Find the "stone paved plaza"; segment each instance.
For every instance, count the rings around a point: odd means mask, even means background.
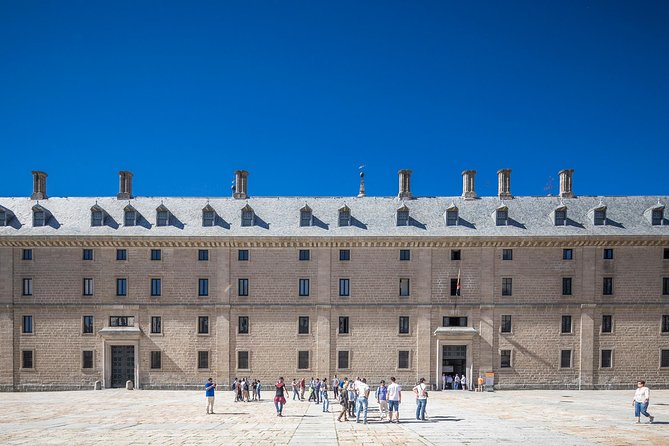
[[[481,445],[512,444],[575,445],[607,444],[612,445],[669,445],[669,390],[651,391],[651,412],[656,418],[655,424],[633,424],[632,391],[504,391],[492,393],[453,391],[431,393],[428,408],[429,422],[419,422],[414,419],[415,403],[409,392],[405,392],[400,424],[379,423],[378,407],[370,401],[369,424],[337,423],[335,413],[323,413],[320,406],[310,403],[289,401],[283,418],[276,417],[273,405],[269,398],[260,402],[234,403],[232,392],[218,392],[215,415],[206,415],[203,391],[130,391],[115,389],[100,391],[16,393],[0,393],[0,445],[95,444],[169,444],[264,445],[279,444],[302,445],[337,444],[402,445],[460,444]],[[339,404],[331,404],[331,412],[338,410]],[[272,397],[268,391],[264,397]]]

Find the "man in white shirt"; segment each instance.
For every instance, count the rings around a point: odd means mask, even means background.
[[[653,423],[654,417],[650,415],[647,411],[648,406],[649,402],[649,389],[645,385],[645,380],[639,380],[637,386],[637,387],[633,401],[633,405],[635,410],[636,423],[640,423],[640,415],[642,414],[649,418],[649,423]]]
[[[399,423],[399,405],[401,402],[401,388],[395,381],[395,377],[390,377],[391,383],[388,387],[387,393],[387,397],[389,409],[389,422],[393,422],[393,411],[396,415],[396,422]]]
[[[421,378],[418,385],[413,388],[414,393],[415,393],[417,398],[416,419],[419,420],[424,421],[426,420],[425,415],[426,406],[428,394],[427,390],[427,386],[424,382],[424,378]]]
[[[356,387],[357,398],[357,402],[356,423],[360,423],[360,412],[363,411],[363,423],[367,424],[368,401],[368,397],[370,392],[370,388],[366,383],[366,378],[363,378],[362,381],[358,381]]]

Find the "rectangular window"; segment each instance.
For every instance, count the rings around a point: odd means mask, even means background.
[[[409,316],[400,316],[399,319],[399,334],[409,334],[410,330],[409,323]]]
[[[310,289],[310,283],[309,279],[299,279],[299,296],[309,296]]]
[[[348,369],[350,368],[349,363],[349,351],[338,351],[338,366],[337,364],[338,369]]]
[[[150,258],[152,261],[157,261],[161,260],[161,249],[151,249],[151,253]]]
[[[127,294],[127,279],[125,278],[117,278],[116,281],[116,295],[119,296],[126,296]]]
[[[24,315],[23,318],[22,333],[27,334],[32,334],[33,332],[33,317],[30,315]]]
[[[119,261],[123,261],[127,260],[127,250],[125,249],[117,249],[116,252],[116,260]]]
[[[565,210],[556,210],[555,213],[555,225],[558,226],[564,226],[566,223],[567,218],[567,214]]]
[[[503,249],[502,252],[502,260],[509,260],[509,261],[513,259],[513,250],[511,249]]]
[[[458,286],[460,281],[456,278],[452,278],[451,280],[450,278],[450,295],[453,296],[458,296],[460,295],[460,291]]]
[[[90,315],[87,315],[82,317],[82,334],[92,334],[94,331],[94,317]]]
[[[307,316],[299,316],[298,321],[298,334],[309,334],[309,317]]]
[[[156,369],[161,369],[162,365],[162,358],[161,351],[151,351],[150,355],[150,368],[155,370]]]
[[[669,367],[669,349],[662,349],[661,352],[661,357],[660,366],[664,368]]]
[[[249,334],[249,317],[247,316],[239,316],[238,319],[238,334]]]
[[[561,350],[560,359],[560,367],[563,368],[571,368],[571,357],[572,351],[570,350]]]
[[[449,226],[456,226],[458,223],[458,211],[456,210],[447,210],[446,213],[446,225]]]
[[[241,296],[249,296],[249,279],[245,278],[241,278],[239,279],[238,280],[238,295]]]
[[[664,260],[669,260],[669,248],[664,248],[664,252],[663,257]]]
[[[156,297],[161,296],[161,279],[159,278],[152,278],[151,281],[151,296]]]
[[[512,316],[510,315],[502,315],[501,318],[501,332],[504,333],[511,333],[512,331]]]
[[[203,226],[206,227],[213,227],[215,223],[215,215],[216,215],[214,211],[206,210],[207,211],[203,211],[202,218],[203,216]]]
[[[445,327],[464,327],[468,326],[468,318],[466,317],[460,317],[444,316],[442,319],[442,326]]]
[[[84,278],[83,281],[83,295],[86,296],[92,296],[94,293],[94,283],[92,278]]]
[[[511,350],[500,350],[500,368],[511,368]]]
[[[339,279],[339,296],[345,297],[350,295],[350,290],[349,283],[350,285],[349,279]]]
[[[238,251],[238,261],[248,261],[249,259],[249,250],[245,249],[241,249],[239,250]]]
[[[408,226],[409,222],[409,211],[402,210],[398,210],[397,213],[397,226]]]
[[[669,295],[669,277],[664,277],[663,279],[662,290],[662,294],[665,295]]]
[[[245,210],[243,211],[242,212],[242,220],[241,225],[244,227],[250,227],[254,225],[254,212],[250,210]]]
[[[461,260],[461,250],[451,250],[451,259],[452,261],[456,261]]]
[[[338,333],[341,334],[349,334],[349,317],[347,316],[340,316],[339,318],[338,329]]]
[[[496,215],[496,225],[499,226],[503,226],[507,225],[508,221],[508,211],[506,210],[497,210]]]
[[[309,261],[310,259],[310,250],[306,249],[304,250],[299,250],[299,260],[302,261]]]
[[[410,296],[410,279],[408,278],[400,278],[399,281],[399,296],[403,297]]]
[[[197,333],[200,334],[209,334],[209,317],[207,316],[198,316],[198,329]]]
[[[32,278],[24,278],[23,280],[22,291],[22,295],[25,296],[32,296],[33,294],[33,283]]]
[[[563,260],[572,260],[573,258],[573,249],[569,248],[570,249],[563,249]]]
[[[169,222],[169,213],[170,212],[162,210],[164,211],[157,211],[157,226],[168,226]]]
[[[512,278],[502,278],[502,296],[512,296]]]
[[[350,259],[350,250],[348,249],[341,249],[339,252],[339,260],[342,261],[349,261]]]
[[[198,279],[198,296],[202,297],[203,296],[207,296],[209,295],[208,288],[209,290],[208,283],[208,279],[206,278],[202,278]]]
[[[93,259],[93,249],[83,249],[83,254],[82,256],[83,260],[88,261],[94,260]]]
[[[208,369],[209,367],[209,351],[198,351],[198,369]]]
[[[409,261],[411,258],[411,251],[407,249],[402,249],[404,250],[400,250],[400,261]]]
[[[33,253],[32,249],[23,249],[22,255],[22,259],[25,260],[33,260]]]
[[[34,364],[33,351],[31,350],[23,350],[22,353],[22,368],[25,369],[32,369],[34,368]]]
[[[130,316],[110,316],[109,325],[111,327],[130,327],[134,326],[134,317]]]
[[[594,213],[594,225],[605,225],[606,221],[606,211],[604,210],[595,210]]]
[[[605,248],[603,251],[603,259],[605,259],[609,260],[614,258],[613,255],[613,249],[611,248]]]
[[[663,215],[664,209],[654,209],[652,212],[652,225],[662,225],[663,223],[664,216]]]
[[[151,319],[151,326],[150,330],[151,334],[158,334],[162,333],[162,320],[161,316],[152,316]]]
[[[338,223],[340,227],[344,227],[352,225],[351,224],[351,214],[349,210],[340,210],[339,212],[339,216]]]
[[[602,319],[601,332],[604,333],[612,333],[612,315],[602,315]]]
[[[603,295],[612,295],[613,293],[613,278],[611,277],[604,277],[603,280]]]
[[[561,319],[561,333],[565,334],[567,333],[571,333],[572,331],[572,317],[569,315],[563,315]]]
[[[562,278],[562,295],[572,295],[572,278]]]
[[[87,350],[86,351],[82,351],[82,368],[85,369],[92,369],[93,367],[93,351]]]
[[[249,368],[249,352],[247,351],[238,351],[237,354],[237,369],[244,370],[250,369]]]
[[[127,226],[135,226],[136,224],[136,212],[135,212],[131,210],[126,210],[124,213],[124,225]]]
[[[601,350],[601,358],[600,367],[603,368],[612,368],[612,350],[608,349],[604,350]]]
[[[199,249],[198,252],[198,261],[208,261],[209,259],[209,251],[206,249]]]
[[[661,332],[664,333],[669,333],[669,315],[662,315],[661,326]]]
[[[307,227],[312,225],[312,212],[304,210],[303,209],[300,213],[300,226],[303,227]]]
[[[409,351],[399,351],[398,354],[398,369],[408,369],[410,368],[409,359]]]
[[[40,227],[45,226],[46,222],[46,212],[37,210],[33,212],[33,226],[36,227]]]
[[[303,370],[309,369],[309,351],[298,351],[298,369]]]

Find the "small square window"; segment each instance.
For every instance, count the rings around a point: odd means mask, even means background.
[[[410,279],[408,278],[400,278],[399,281],[399,296],[404,297],[410,296]]]
[[[304,297],[309,296],[310,290],[310,281],[311,280],[302,278],[303,279],[299,279],[299,296]]]
[[[126,296],[127,294],[127,279],[125,278],[117,278],[116,281],[116,296]]]
[[[570,350],[561,350],[560,359],[560,367],[563,368],[571,368],[571,361],[572,351]]]
[[[162,256],[162,254],[161,249],[151,249],[151,254],[150,259],[153,261],[160,261]]]
[[[151,296],[156,297],[161,296],[161,279],[159,278],[152,278],[151,281]]]
[[[563,249],[563,260],[572,260],[573,258],[573,249]]]
[[[34,367],[34,352],[31,350],[23,350],[22,353],[22,368],[25,369],[33,369]]]
[[[339,252],[339,260],[342,261],[349,261],[350,259],[350,250],[348,249],[341,249]]]
[[[344,297],[351,295],[350,294],[350,283],[349,279],[339,279],[339,296]]]
[[[238,251],[238,261],[248,261],[249,259],[249,251],[246,249],[241,249],[239,250]]]
[[[298,319],[298,334],[309,334],[309,317],[307,316],[300,316]]]
[[[86,351],[82,351],[82,368],[85,369],[92,369],[94,366],[93,353],[95,352],[88,350],[84,350]]]
[[[511,350],[500,350],[500,368],[511,368]]]
[[[198,296],[202,297],[204,296],[208,296],[209,294],[209,283],[207,278],[201,278],[199,279],[198,280]]]
[[[339,318],[338,329],[338,333],[341,334],[349,334],[349,317],[347,316],[340,316]]]
[[[162,358],[161,351],[151,351],[150,366],[151,369],[161,369],[162,367]]]
[[[562,295],[572,295],[572,278],[562,278]]]
[[[513,250],[511,249],[503,249],[502,252],[502,260],[509,260],[507,261],[513,260]]]
[[[151,319],[151,326],[150,330],[151,334],[161,334],[162,332],[162,320],[161,316],[152,316]]]
[[[503,333],[511,333],[512,331],[512,316],[510,315],[502,315],[501,318],[501,330],[499,330]]]
[[[249,279],[245,278],[241,278],[239,279],[238,280],[238,295],[241,296],[249,296]]]
[[[611,248],[605,248],[603,251],[603,259],[609,260],[614,258],[613,253],[613,249]]]
[[[208,261],[209,259],[209,251],[206,249],[199,249],[198,252],[198,261]]]
[[[82,334],[93,334],[94,332],[94,317],[89,315],[87,315],[82,317]]]
[[[512,278],[502,278],[502,296],[512,296]]]
[[[457,261],[461,260],[461,250],[451,250],[451,260],[453,261]]]
[[[410,367],[409,351],[399,351],[398,354],[398,369],[409,369]]]
[[[23,249],[22,256],[22,260],[33,260],[33,253],[32,249]]]
[[[238,321],[238,334],[249,334],[249,317],[247,316],[239,316]]]
[[[561,319],[561,333],[565,334],[572,333],[572,319],[571,315],[563,315]]]
[[[93,249],[83,249],[83,260],[88,261],[89,261],[93,260]]]
[[[309,351],[298,351],[298,369],[303,370],[309,369]]]
[[[407,249],[402,249],[404,250],[400,250],[400,261],[410,261],[411,257],[411,251]]]
[[[338,369],[348,369],[350,368],[349,363],[349,351],[338,351]]]
[[[310,250],[306,249],[301,249],[303,250],[299,250],[299,257],[298,257],[300,261],[309,261],[310,259]]]
[[[247,351],[238,351],[237,354],[237,369],[241,370],[245,370],[249,369],[249,352]]]
[[[198,351],[198,369],[208,369],[209,367],[209,351]]]
[[[209,317],[207,316],[198,316],[198,326],[197,333],[200,334],[209,334]]]
[[[604,277],[603,280],[603,295],[612,295],[613,293],[613,278],[611,277]]]
[[[22,332],[24,334],[32,334],[33,332],[33,317],[30,315],[24,315],[23,317]]]
[[[410,334],[409,316],[400,316],[399,319],[399,334]]]
[[[612,315],[603,315],[602,318],[601,332],[604,333],[612,333],[613,324],[612,323]]]
[[[123,261],[127,260],[127,250],[125,249],[117,249],[116,252],[116,260],[119,261]]]
[[[601,350],[601,358],[600,367],[603,368],[612,368],[612,350],[608,349],[604,349],[606,350]]]

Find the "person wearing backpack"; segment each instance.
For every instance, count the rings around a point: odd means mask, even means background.
[[[416,418],[417,420],[426,421],[425,414],[426,407],[428,395],[427,386],[424,382],[424,378],[421,378],[418,385],[417,385],[412,389],[416,395],[417,399]]]

